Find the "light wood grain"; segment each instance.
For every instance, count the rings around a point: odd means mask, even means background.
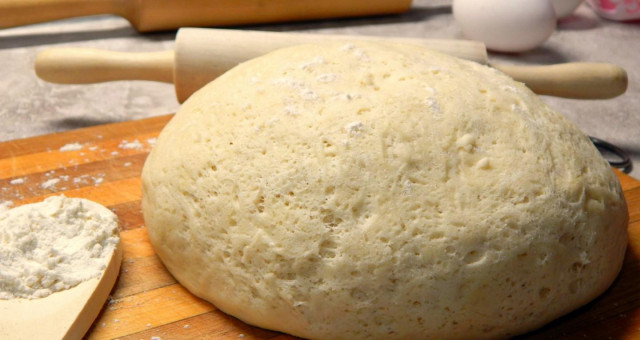
[[[476,41],[460,40],[419,39],[413,38],[336,35],[299,33],[291,33],[220,29],[181,28],[176,35],[174,73],[174,83],[177,97],[179,102],[183,102],[193,93],[225,72],[243,62],[263,55],[278,49],[301,44],[331,41],[347,41],[354,40],[377,41],[393,41],[420,45],[461,58],[483,63],[487,63],[487,53],[484,44]]]
[[[505,65],[493,65],[494,67],[511,76],[516,80],[524,83],[533,91],[539,94],[578,99],[606,99],[618,96],[626,92],[628,84],[627,74],[625,70],[615,65],[604,63],[576,62],[563,64],[539,66]]]
[[[123,15],[122,7],[117,1],[109,0],[0,0],[0,28],[4,28],[74,17],[102,14],[114,14]]]
[[[64,84],[80,84],[119,80],[151,80],[174,83],[176,94],[179,102],[183,102],[192,94],[220,75],[241,63],[268,53],[277,49],[300,44],[330,41],[348,41],[352,40],[401,42],[419,45],[454,56],[484,64],[488,63],[486,48],[481,42],[462,40],[449,40],[316,34],[270,32],[246,30],[182,28],[177,33],[175,52],[171,51],[140,53],[126,53],[83,48],[56,48],[42,51],[35,60],[36,74],[42,79],[50,82]],[[626,92],[628,81],[626,71],[618,66],[606,63],[583,63],[576,62],[553,65],[492,65],[516,80],[524,83],[533,91],[539,94],[580,99],[603,99],[615,97]]]
[[[124,17],[139,31],[169,30],[187,26],[223,26],[318,19],[401,13],[410,8],[411,0],[316,0],[312,1],[280,0],[265,1],[261,0],[192,0],[186,1],[164,0],[0,0],[0,28],[11,27],[60,19],[97,14],[112,14]]]
[[[117,338],[123,335],[135,333],[156,326],[177,321],[214,310],[214,306],[193,296],[178,283],[142,292],[122,298],[113,300],[109,303],[89,335],[89,339]]]
[[[106,262],[106,267],[100,277],[87,280],[71,288],[57,292],[40,299],[22,299],[0,300],[0,338],[18,340],[45,339],[59,339],[70,340],[82,338],[91,326],[99,313],[109,294],[119,273],[122,256],[122,247],[118,244]]]
[[[35,68],[37,76],[43,79],[50,79],[57,83],[66,84],[81,84],[102,82],[131,79],[173,83],[173,71],[174,55],[173,51],[146,52],[142,53],[108,51],[89,48],[69,47],[49,49],[38,54]]]
[[[111,294],[111,302],[102,307],[102,311],[89,331],[89,339],[148,339],[154,335],[165,339],[200,339],[205,338],[237,340],[241,337],[245,339],[291,340],[295,337],[253,327],[220,312],[214,306],[191,295],[169,274],[156,256],[148,239],[140,209],[140,172],[149,147],[120,153],[118,146],[122,140],[144,140],[155,137],[171,117],[165,116],[138,121],[112,124],[22,140],[0,143],[0,202],[10,200],[16,205],[38,201],[49,195],[63,193],[67,195],[85,197],[106,205],[118,215],[120,222],[123,259],[118,280]],[[617,172],[629,206],[630,222],[628,230],[630,241],[622,271],[610,289],[590,304],[536,331],[519,337],[521,339],[640,339],[640,228],[640,181]],[[54,176],[69,176],[67,183],[85,174],[89,177],[104,174],[102,182],[97,184],[90,181],[69,186],[65,191],[60,183],[52,190],[43,190],[39,185],[52,169]],[[105,151],[91,155],[89,163],[81,160],[80,150],[71,156],[59,151],[60,146],[74,142],[98,146]],[[37,158],[32,154],[51,155],[41,158],[42,169],[36,168]],[[18,185],[10,184],[11,179],[26,177],[25,182]],[[78,158],[78,165],[66,165],[57,160],[69,161]],[[13,164],[27,165],[28,171]]]

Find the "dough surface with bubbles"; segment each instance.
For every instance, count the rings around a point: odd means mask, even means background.
[[[527,88],[494,69],[410,45],[356,42],[306,45],[279,50],[237,66],[193,95],[164,129],[145,164],[142,175],[144,216],[153,247],[170,272],[191,292],[215,304],[221,310],[254,325],[313,339],[445,339],[506,337],[532,330],[590,301],[609,286],[620,269],[626,246],[627,210],[617,178],[583,132],[548,107]]]

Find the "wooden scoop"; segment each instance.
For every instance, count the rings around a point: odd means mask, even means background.
[[[0,300],[0,339],[24,340],[43,339],[81,339],[91,326],[104,304],[115,282],[119,272],[122,255],[121,247],[118,243],[113,253],[106,268],[101,277],[86,281],[70,289],[54,293],[46,297],[38,299],[24,299]]]
[[[291,0],[190,0],[186,1],[174,0],[0,0],[0,28],[10,27],[67,18],[100,14],[112,14],[124,17],[140,32],[175,29],[187,26],[225,26],[344,17],[363,16],[398,13],[408,10],[412,0],[315,0],[311,1]]]
[[[462,58],[486,64],[488,60],[485,45],[480,42],[460,40],[441,40],[310,34],[214,29],[181,28],[177,34],[175,51],[168,51],[145,53],[124,53],[81,48],[60,48],[45,50],[38,55],[35,62],[36,75],[47,81],[65,84],[92,83],[119,80],[147,80],[174,83],[178,101],[183,102],[194,92],[229,69],[244,61],[262,55],[278,48],[299,44],[333,40],[378,40],[404,42],[418,44]],[[627,75],[623,69],[615,65],[604,63],[568,63],[562,64],[541,66],[491,65],[529,86],[537,94],[584,99],[602,99],[615,97],[625,92],[627,87]]]

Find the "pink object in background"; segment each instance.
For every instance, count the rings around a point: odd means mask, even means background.
[[[589,4],[597,14],[605,18],[613,20],[629,20],[640,19],[640,0],[588,0]]]

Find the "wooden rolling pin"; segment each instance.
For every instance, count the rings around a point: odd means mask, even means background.
[[[109,52],[95,49],[73,48],[56,48],[43,51],[37,57],[35,63],[36,74],[46,81],[65,84],[81,84],[121,80],[147,80],[174,83],[178,101],[183,102],[194,92],[237,64],[279,48],[297,44],[333,40],[373,40],[398,41],[421,44],[448,54],[486,64],[488,60],[485,46],[481,42],[458,40],[437,40],[402,38],[382,38],[376,37],[265,32],[240,30],[181,28],[178,32],[174,51],[139,53]],[[615,97],[625,92],[627,85],[626,71],[617,66],[604,63],[569,63],[547,66],[493,66],[525,84],[538,94],[585,99],[601,99]]]
[[[5,28],[66,18],[102,14],[112,14],[125,17],[136,30],[143,32],[175,29],[188,26],[224,26],[306,20],[330,18],[362,16],[400,13],[409,9],[412,0],[314,0],[310,1],[298,0],[172,0],[0,0],[0,28]]]

